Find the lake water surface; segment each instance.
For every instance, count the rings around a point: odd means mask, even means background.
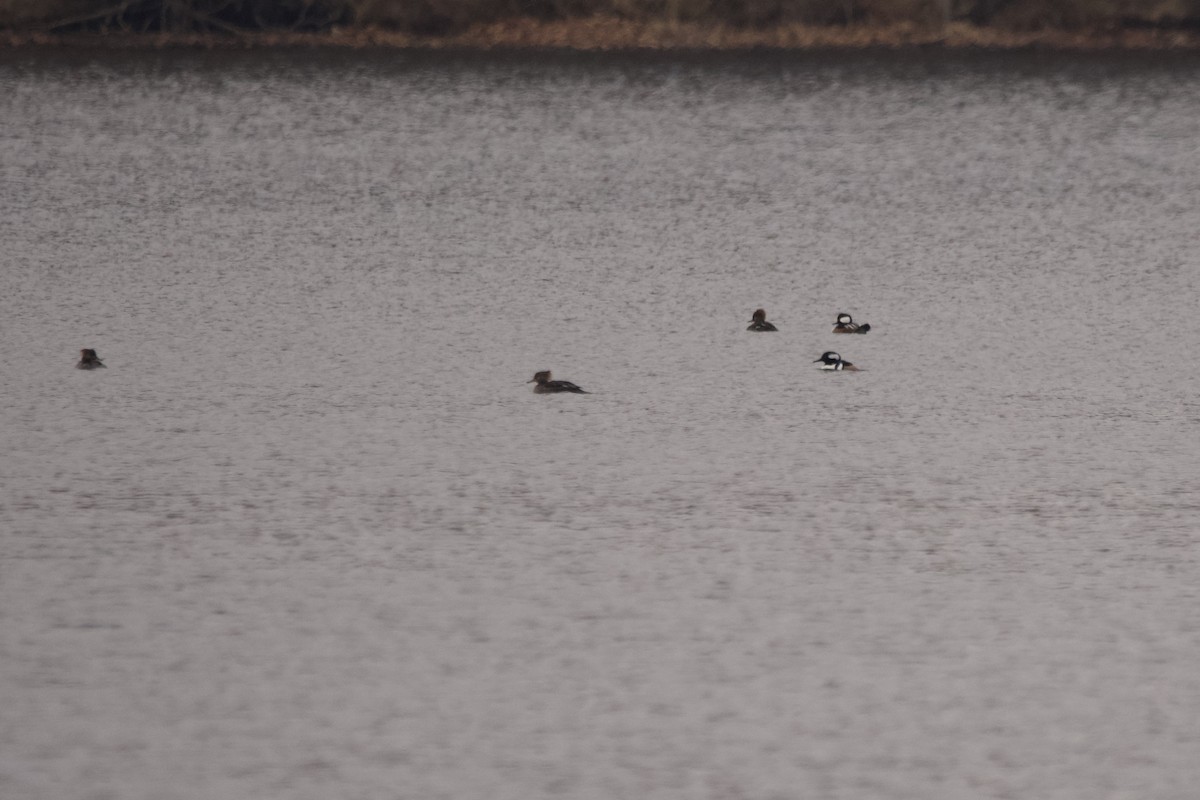
[[[1196,57],[909,54],[589,56],[289,52],[136,54],[7,50],[0,68],[0,797],[33,800],[374,799],[887,800],[1192,800],[1200,783],[1200,250],[1200,61]],[[524,381],[547,368],[591,395],[534,395]],[[831,375],[811,362],[834,349],[864,370]],[[873,325],[866,337],[830,334],[837,311]],[[762,305],[779,333],[746,333],[751,311]],[[72,369],[81,347],[97,348],[107,370]]]

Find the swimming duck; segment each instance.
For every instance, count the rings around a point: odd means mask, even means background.
[[[538,371],[528,383],[537,383],[533,391],[536,393],[557,393],[561,392],[584,393],[588,393],[580,387],[572,382],[561,380],[551,380],[551,371]]]
[[[841,371],[861,371],[850,362],[844,361],[838,353],[831,351],[827,351],[818,359],[812,363],[821,363],[820,369],[824,370]]]
[[[766,321],[765,309],[759,308],[753,312],[751,323],[746,330],[760,332],[774,332],[778,329],[771,323]]]
[[[100,360],[95,349],[84,348],[80,351],[81,357],[76,366],[77,369],[82,369],[89,370],[99,368],[107,368]]]
[[[870,324],[867,323],[857,324],[853,322],[851,315],[840,312],[837,316],[837,320],[833,329],[832,333],[851,333],[866,334],[870,329]]]

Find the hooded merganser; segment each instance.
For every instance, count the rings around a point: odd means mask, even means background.
[[[853,322],[851,315],[843,313],[837,315],[837,320],[832,332],[835,333],[851,333],[866,334],[870,329],[870,324],[866,323],[861,324],[857,324]]]
[[[75,368],[89,370],[99,368],[107,368],[100,360],[95,349],[82,349],[80,352],[81,356],[80,360],[77,364]]]
[[[534,389],[534,393],[557,393],[561,392],[584,393],[588,393],[580,387],[572,382],[561,380],[551,380],[551,370],[536,372],[534,377],[526,383],[536,382]]]
[[[751,323],[746,330],[760,332],[774,332],[778,329],[771,323],[766,321],[766,317],[765,310],[761,308],[753,312]]]
[[[839,371],[859,371],[859,369],[850,362],[844,361],[838,353],[831,351],[827,351],[818,359],[812,363],[821,363],[820,369],[824,370]]]

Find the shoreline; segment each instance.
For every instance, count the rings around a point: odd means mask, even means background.
[[[326,32],[305,33],[274,31],[216,34],[0,32],[0,49],[52,47],[130,49],[254,49],[284,47],[433,50],[671,51],[713,51],[943,48],[952,49],[1080,51],[1200,51],[1200,30],[1131,27],[1082,31],[1050,30],[1020,32],[953,22],[933,28],[908,24],[840,27],[795,25],[750,29],[713,24],[626,21],[613,18],[586,18],[551,22],[523,19],[476,25],[458,33],[441,36],[424,36],[376,28],[336,28]]]

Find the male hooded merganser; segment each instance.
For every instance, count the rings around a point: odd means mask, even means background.
[[[551,371],[546,370],[535,373],[534,377],[526,383],[536,382],[534,389],[534,393],[557,393],[561,392],[584,393],[588,393],[580,387],[572,382],[561,380],[551,380]]]
[[[835,333],[851,333],[866,334],[870,329],[869,323],[857,324],[853,322],[851,315],[843,313],[837,315],[837,320],[832,332]]]
[[[751,323],[746,330],[761,332],[774,332],[778,329],[771,323],[766,321],[766,317],[765,310],[761,308],[753,312]]]
[[[79,369],[89,370],[99,368],[107,368],[100,360],[95,349],[83,349],[80,351],[81,355],[80,361],[75,365]]]
[[[827,351],[818,359],[812,363],[821,363],[820,369],[824,370],[841,371],[861,371],[851,363],[843,360],[838,353],[831,351]]]

